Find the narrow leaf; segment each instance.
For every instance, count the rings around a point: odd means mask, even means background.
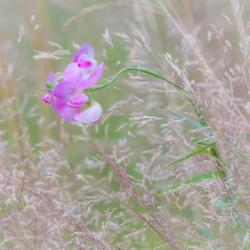
[[[211,147],[211,146],[216,143],[214,142],[215,141],[211,142],[205,146],[196,150],[195,150],[184,156],[168,164],[167,167],[178,164],[197,155],[203,154],[205,151],[207,154],[207,149]]]
[[[210,181],[217,178],[223,179],[225,177],[223,172],[221,171],[216,170],[212,170],[192,177],[192,178],[180,183],[176,183],[172,186],[170,190],[173,191],[177,191],[182,188],[185,187],[196,184],[199,184],[203,182],[204,181]]]
[[[172,111],[171,110],[171,114],[180,120],[181,120],[187,124],[195,128],[204,129],[204,133],[210,136],[214,136],[215,135],[213,131],[208,128],[208,127],[203,125],[203,124],[198,121],[194,120],[179,113]]]

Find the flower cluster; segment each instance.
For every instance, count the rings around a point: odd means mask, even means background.
[[[94,85],[101,77],[104,71],[104,64],[102,63],[98,65],[95,59],[95,54],[93,48],[90,44],[83,44],[81,48],[74,54],[72,61],[65,69],[60,80],[56,80],[56,75],[52,72],[48,74],[47,92],[42,99],[44,103],[51,105],[55,112],[56,112],[64,119],[71,122],[90,123],[95,123],[100,119],[102,112],[101,106],[97,102],[91,101],[88,95],[83,91]]]

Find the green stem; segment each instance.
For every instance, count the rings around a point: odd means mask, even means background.
[[[230,205],[232,209],[232,215],[233,225],[239,236],[242,241],[244,241],[246,234],[247,234],[246,225],[242,218],[241,217],[236,205],[237,199],[236,199],[232,188],[230,184],[230,178],[227,173],[225,165],[222,159],[218,148],[216,144],[214,144],[213,148],[211,148],[212,151],[213,149],[215,153],[216,154],[212,153],[216,160],[216,166],[217,170],[222,171],[225,177],[225,180],[223,180],[223,184],[225,189],[226,190]],[[248,243],[247,242],[245,249],[250,250],[250,244]]]
[[[159,79],[164,81],[168,83],[177,89],[185,93],[186,94],[188,94],[188,92],[182,87],[178,84],[175,83],[171,81],[165,77],[157,73],[152,72],[146,69],[135,67],[125,67],[116,73],[112,79],[106,83],[106,84],[89,89],[88,91],[95,91],[100,90],[106,88],[110,86],[118,79],[120,75],[126,72],[134,71],[136,72],[140,72],[148,75]]]
[[[94,87],[88,90],[88,92],[91,92],[100,90],[111,86],[123,73],[130,72],[140,72],[156,78],[166,82],[185,95],[191,104],[194,111],[198,118],[199,118],[200,122],[204,124],[205,121],[200,110],[199,111],[198,106],[194,99],[192,98],[191,97],[188,91],[179,84],[176,83],[159,74],[146,69],[132,66],[131,67],[127,67],[123,68],[117,72],[111,80],[107,80],[106,83],[100,86]]]

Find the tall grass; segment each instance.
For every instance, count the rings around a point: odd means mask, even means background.
[[[38,0],[34,1],[1,2],[0,29],[1,38],[0,55],[0,224],[0,249],[217,249],[249,249],[250,210],[249,139],[250,102],[249,95],[249,15],[250,5],[248,1],[158,0],[98,1],[72,1]],[[95,91],[88,92],[103,105],[104,112],[102,120],[99,124],[86,126],[64,122],[40,102],[48,71],[62,71],[75,49],[83,42],[91,42],[95,48],[98,60],[106,63],[105,77]]]

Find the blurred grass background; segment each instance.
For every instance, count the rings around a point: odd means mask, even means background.
[[[110,166],[101,157],[93,142],[98,141],[127,172],[138,188],[143,198],[146,194],[145,187],[155,199],[149,206],[175,238],[182,249],[244,249],[248,236],[242,242],[233,229],[230,212],[220,180],[216,178],[204,184],[187,187],[176,194],[169,192],[170,187],[213,168],[214,160],[207,155],[202,155],[180,166],[166,167],[172,161],[194,149],[193,142],[203,138],[203,133],[171,117],[170,111],[179,111],[193,117],[190,105],[172,88],[155,79],[147,78],[139,74],[123,75],[113,87],[92,94],[102,105],[104,110],[104,120],[99,125],[83,126],[63,122],[51,109],[40,101],[49,71],[60,72],[64,69],[76,49],[74,45],[89,42],[95,47],[97,61],[105,63],[105,78],[109,79],[121,68],[128,65],[139,65],[157,72],[177,81],[184,80],[172,69],[174,64],[182,65],[187,77],[198,84],[205,83],[206,76],[199,70],[191,49],[186,49],[186,39],[179,36],[178,30],[164,12],[161,4],[171,5],[173,13],[177,13],[190,34],[198,37],[205,56],[209,56],[208,63],[217,75],[223,79],[225,71],[220,64],[221,55],[230,67],[240,62],[237,25],[228,24],[233,15],[229,1],[205,1],[201,0],[159,1],[140,0],[116,1],[85,0],[77,1],[51,0],[36,0],[2,1],[0,3],[0,25],[1,43],[0,47],[1,89],[0,122],[1,150],[1,186],[0,221],[3,226],[0,230],[0,249],[173,249],[137,215],[142,213],[147,218],[152,215],[133,197],[126,195]],[[249,225],[249,202],[239,197],[239,206],[245,221]],[[221,51],[228,38],[233,48],[228,54]],[[242,16],[247,20],[250,6],[247,1],[242,1],[246,14]],[[171,65],[166,58],[166,53],[171,54],[173,61]],[[238,98],[248,98],[240,88]],[[248,197],[248,184],[241,191]],[[242,160],[247,166],[247,160],[243,156]],[[247,183],[248,175],[241,183]],[[210,42],[208,36],[216,37]],[[44,200],[54,205],[53,209]],[[214,115],[208,112],[208,118]]]

